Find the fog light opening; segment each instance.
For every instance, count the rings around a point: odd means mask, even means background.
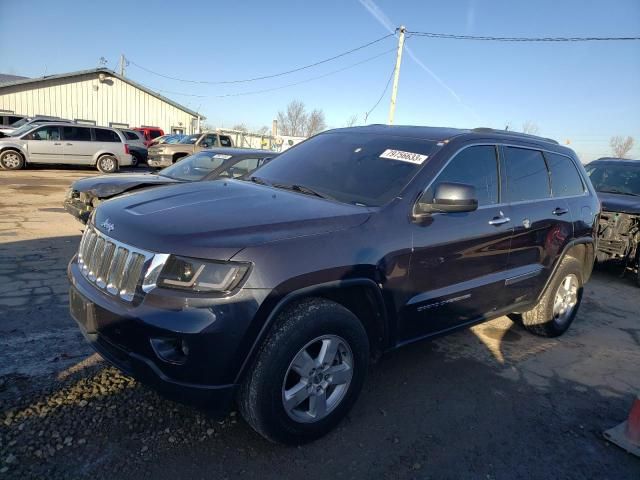
[[[156,354],[162,361],[173,364],[184,364],[186,361],[189,354],[189,349],[188,344],[185,339],[173,338],[151,338],[150,342],[153,349]]]

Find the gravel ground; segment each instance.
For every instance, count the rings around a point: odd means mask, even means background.
[[[635,393],[640,391],[640,354],[639,291],[630,279],[620,279],[616,272],[598,271],[587,288],[581,312],[568,334],[558,339],[541,339],[528,334],[504,317],[432,342],[416,344],[386,356],[372,368],[360,401],[339,428],[324,438],[303,448],[287,448],[266,442],[233,413],[221,421],[165,399],[104,363],[85,343],[67,312],[65,265],[77,247],[81,226],[59,208],[66,188],[73,179],[91,175],[93,171],[31,169],[23,172],[0,172],[0,478],[280,478],[285,477],[328,478],[571,478],[640,479],[640,461],[602,439],[602,431],[626,418]]]

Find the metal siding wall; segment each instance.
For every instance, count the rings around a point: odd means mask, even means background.
[[[82,76],[63,79],[45,80],[37,84],[12,87],[8,87],[5,94],[0,89],[0,108],[31,116],[39,114],[58,116],[72,120],[79,119],[96,121],[97,125],[108,126],[110,122],[126,123],[131,127],[146,125],[157,126],[170,133],[171,127],[182,127],[187,134],[193,132],[191,115],[115,77],[108,77],[106,82],[100,83],[95,73]]]

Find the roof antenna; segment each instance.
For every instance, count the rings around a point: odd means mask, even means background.
[[[504,130],[507,131],[509,130],[509,125],[508,124],[506,125]]]

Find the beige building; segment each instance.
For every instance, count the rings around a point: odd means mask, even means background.
[[[189,134],[198,132],[200,123],[205,117],[139,84],[108,69],[100,68],[38,78],[14,79],[0,83],[0,112],[4,113],[8,112],[30,116],[39,115],[55,116],[76,121],[80,123],[124,128],[129,127],[153,126],[162,128],[167,133],[180,133]]]

